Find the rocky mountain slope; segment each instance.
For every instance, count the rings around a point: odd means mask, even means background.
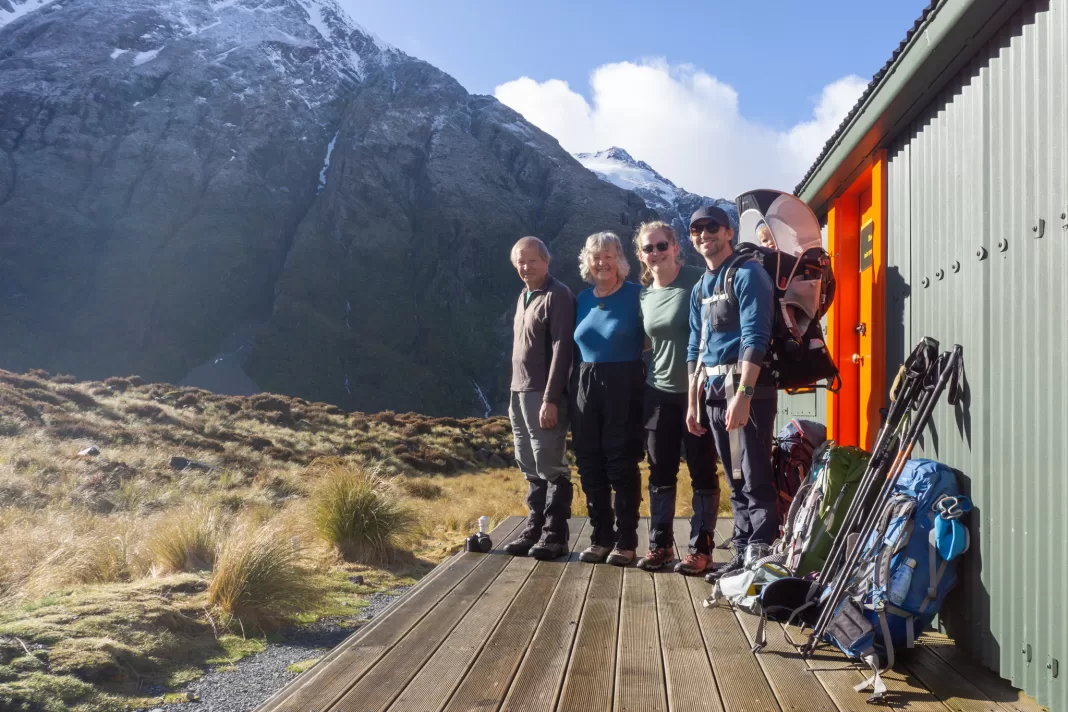
[[[204,384],[230,392],[274,391],[366,411],[390,408],[437,414],[479,414],[505,401],[511,311],[519,284],[508,260],[508,247],[524,233],[544,237],[555,255],[554,270],[578,289],[576,254],[586,234],[609,228],[625,234],[653,214],[637,195],[597,179],[548,136],[491,97],[469,95],[452,77],[377,40],[349,20],[333,0],[0,0],[0,334],[0,366],[17,370],[39,367],[92,379],[133,372],[151,380]]]
[[[612,147],[596,153],[579,153],[574,156],[586,167],[603,180],[626,190],[631,190],[638,194],[662,219],[671,223],[691,257],[697,255],[689,243],[689,217],[700,207],[715,205],[725,209],[737,229],[738,213],[733,201],[721,198],[717,199],[692,193],[678,187],[651,167],[648,163],[634,159],[624,148]]]

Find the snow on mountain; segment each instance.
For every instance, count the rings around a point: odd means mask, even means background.
[[[701,206],[715,205],[725,210],[737,229],[737,210],[732,200],[712,198],[691,193],[677,186],[643,161],[635,159],[624,149],[616,147],[595,153],[579,153],[574,156],[580,163],[603,180],[626,190],[631,190],[641,197],[651,209],[655,210],[663,220],[670,222],[683,243],[689,244],[688,232],[689,216]]]
[[[0,28],[22,17],[56,1],[54,0],[0,0]]]

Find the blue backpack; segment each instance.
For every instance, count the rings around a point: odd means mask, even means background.
[[[825,639],[853,658],[862,660],[872,668],[874,674],[856,687],[858,692],[870,686],[875,690],[869,702],[880,700],[886,689],[879,672],[894,666],[894,648],[913,647],[915,638],[927,628],[957,581],[956,558],[968,548],[967,530],[958,519],[971,505],[960,491],[955,474],[949,467],[929,459],[914,459],[906,463],[888,501],[872,513],[877,525],[865,543],[848,591],[827,629]]]

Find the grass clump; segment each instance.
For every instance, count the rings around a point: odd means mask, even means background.
[[[323,597],[323,591],[306,565],[305,551],[295,538],[288,538],[272,526],[254,527],[247,524],[233,529],[220,549],[208,593],[209,605],[222,614],[223,626],[230,627],[235,621],[242,630],[249,626],[262,631],[272,630],[293,619],[298,613],[316,607]]]
[[[304,672],[314,666],[322,658],[315,658],[291,664],[285,669],[289,672],[299,674]]]
[[[312,495],[312,519],[317,533],[345,559],[365,563],[379,563],[389,560],[411,536],[416,522],[414,513],[405,504],[393,487],[371,470],[339,460],[331,460],[317,466],[321,471],[319,483]]]
[[[163,515],[154,526],[146,542],[146,548],[157,573],[172,573],[211,570],[215,562],[216,551],[225,529],[224,517],[219,508],[197,503],[192,506],[178,509]]]

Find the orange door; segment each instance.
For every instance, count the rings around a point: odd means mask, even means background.
[[[857,350],[853,359],[858,365],[858,414],[860,414],[859,440],[861,447],[870,448],[873,444],[880,420],[878,412],[880,397],[876,389],[878,385],[874,377],[874,358],[882,358],[873,347],[873,336],[880,325],[875,323],[876,316],[873,303],[875,287],[875,225],[877,218],[872,199],[872,189],[868,187],[859,194],[859,238],[858,242],[860,275],[859,284],[859,321],[854,327],[857,334]]]

